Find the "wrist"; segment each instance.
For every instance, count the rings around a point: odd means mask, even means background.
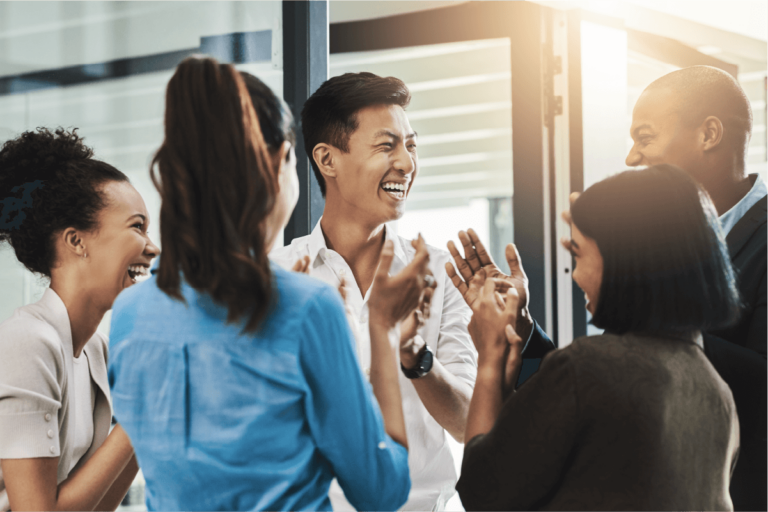
[[[519,311],[515,327],[515,331],[519,337],[523,340],[524,344],[529,339],[533,330],[534,324],[533,320],[527,307],[526,307]]]
[[[481,369],[488,371],[491,369],[495,371],[500,371],[503,366],[503,363],[505,359],[505,354],[504,349],[500,350],[484,350],[478,353],[478,375]]]

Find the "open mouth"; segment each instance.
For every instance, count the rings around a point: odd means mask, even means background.
[[[404,200],[406,195],[407,185],[404,183],[390,182],[386,182],[381,185],[381,187],[384,191],[393,198],[397,200]]]
[[[127,271],[128,275],[132,282],[132,283],[136,283],[148,277],[149,275],[149,267],[144,265],[130,265]]]

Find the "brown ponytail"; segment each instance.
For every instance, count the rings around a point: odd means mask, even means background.
[[[181,276],[197,291],[209,294],[214,300],[228,307],[228,323],[247,318],[244,332],[254,332],[267,313],[271,296],[271,274],[265,244],[264,220],[273,209],[278,189],[277,172],[264,139],[257,116],[242,78],[234,66],[218,63],[215,59],[197,56],[184,59],[166,87],[165,138],[152,163],[151,177],[162,199],[160,218],[162,250],[157,279],[158,287],[171,297],[184,300],[180,290]]]

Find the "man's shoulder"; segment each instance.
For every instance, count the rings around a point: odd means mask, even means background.
[[[311,235],[307,235],[293,239],[290,243],[282,247],[274,248],[268,255],[271,260],[285,268],[290,269],[297,259],[300,257],[301,249],[307,246]]]

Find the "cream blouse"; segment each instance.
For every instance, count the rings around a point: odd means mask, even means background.
[[[83,407],[90,408],[91,403],[77,404],[80,400],[90,402],[90,395],[80,396],[75,382],[74,357],[68,312],[61,298],[49,287],[39,302],[16,309],[9,319],[0,324],[0,459],[51,457],[59,457],[57,483],[66,479],[70,471],[90,458],[108,436],[111,420],[111,406],[107,373],[108,339],[98,331],[87,343],[83,351],[93,385],[92,443],[83,456],[77,457],[77,410]],[[7,511],[10,507],[0,468],[0,511]]]

